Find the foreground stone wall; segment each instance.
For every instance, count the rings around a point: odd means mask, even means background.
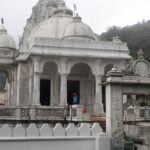
[[[0,149],[5,150],[14,150],[18,149],[25,150],[67,150],[73,149],[72,150],[76,149],[81,150],[85,149],[88,150],[110,150],[110,138],[103,131],[99,124],[95,123],[93,125],[89,124],[84,124],[84,123],[80,125],[69,124],[67,127],[63,127],[62,125],[58,123],[53,127],[52,125],[48,124],[44,124],[40,125],[34,124],[27,125],[17,124],[18,125],[7,124],[1,125],[0,132],[0,143],[1,147]]]

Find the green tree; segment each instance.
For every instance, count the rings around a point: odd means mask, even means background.
[[[136,58],[137,54],[137,52],[139,49],[143,49],[145,56],[145,57],[149,62],[150,60],[150,20],[148,21],[143,21],[131,26],[127,26],[122,28],[120,27],[113,26],[108,28],[107,32],[102,33],[99,37],[101,39],[99,40],[111,41],[114,36],[117,35],[119,36],[122,41],[127,43],[130,50],[131,56],[133,56],[133,58]]]

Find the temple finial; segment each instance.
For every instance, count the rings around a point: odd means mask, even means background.
[[[117,34],[117,30],[116,26],[113,27],[114,33],[114,37],[119,36]]]
[[[4,20],[5,19],[1,18],[1,29],[4,30],[5,30],[4,24]]]
[[[74,16],[76,16],[76,11],[77,9],[76,4],[73,4],[74,10]]]
[[[2,17],[1,19],[1,25],[5,24],[4,23],[4,19]]]

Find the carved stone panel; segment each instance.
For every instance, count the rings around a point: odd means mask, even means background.
[[[20,66],[20,78],[19,93],[19,101],[20,105],[24,106],[28,105],[29,101],[29,71],[28,64],[24,63],[21,63]]]
[[[106,122],[106,127],[107,133],[111,135],[112,137],[112,147],[118,148],[116,147],[122,147],[123,145],[123,115],[122,100],[123,98],[122,93],[122,89],[120,85],[118,84],[108,84],[106,87],[106,117],[107,115]]]

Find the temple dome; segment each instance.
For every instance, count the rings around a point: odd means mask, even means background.
[[[64,37],[68,39],[69,37],[69,39],[71,38],[76,39],[74,38],[81,39],[90,39],[95,40],[95,35],[91,28],[87,25],[81,21],[81,16],[80,18],[77,14],[73,19],[73,21],[67,26]]]
[[[16,49],[16,47],[15,40],[11,37],[13,36],[10,36],[7,32],[7,31],[4,27],[3,25],[0,30],[0,48],[7,48]]]
[[[59,8],[54,9],[53,14],[51,17],[37,25],[33,30],[29,36],[28,41],[28,45],[30,48],[30,44],[37,38],[55,38],[76,39],[95,40],[95,35],[91,28],[87,25],[82,22],[80,17],[78,15],[75,17],[73,17],[73,13],[72,10],[68,9],[65,4],[63,0],[58,7]]]
[[[59,7],[55,9],[53,13],[54,15],[48,19],[44,21],[37,25],[31,33],[29,37],[29,42],[33,41],[36,38],[61,38],[63,37],[65,32],[66,26],[68,26],[72,20],[73,16],[72,17],[73,13],[72,10],[68,9],[63,2]]]

